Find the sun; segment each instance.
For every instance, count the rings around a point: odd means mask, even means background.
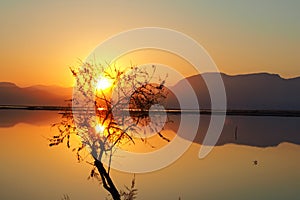
[[[113,86],[111,85],[113,84],[111,80],[107,78],[103,77],[100,77],[97,82],[96,87],[97,90],[105,90]]]
[[[99,124],[98,123],[95,127],[95,130],[98,134],[103,135],[105,128],[103,125]]]

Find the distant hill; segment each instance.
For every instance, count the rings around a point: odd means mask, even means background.
[[[66,105],[65,99],[69,99],[72,95],[72,88],[64,88],[56,86],[36,86],[26,87],[22,88],[13,83],[7,82],[0,82],[0,105],[51,105],[53,106]]]
[[[251,110],[300,110],[300,78],[285,79],[276,74],[263,73],[239,75],[227,75],[222,73],[221,76],[224,82],[227,98],[227,103],[228,109]],[[55,86],[47,86],[39,85],[23,88],[19,87],[13,83],[7,82],[0,82],[0,105],[50,105],[59,106],[66,105],[65,100],[72,98],[72,88],[66,88]],[[217,73],[203,73],[205,74],[192,76],[182,80],[172,87],[170,89],[174,91],[180,96],[182,97],[182,106],[180,107],[178,103],[178,99],[171,93],[167,96],[167,108],[182,109],[193,109],[195,108],[191,102],[191,92],[195,91],[201,109],[210,109],[210,98],[207,87],[204,81],[203,76],[213,81],[216,77]],[[187,83],[191,85],[194,90],[188,90]]]
[[[227,103],[228,109],[255,110],[300,110],[300,78],[285,79],[276,74],[261,73],[230,76],[222,73],[221,76],[224,82],[227,98]],[[213,81],[216,77],[217,73],[203,73],[205,74],[192,76],[180,81],[174,86],[171,89],[178,92],[178,95],[184,96],[184,100],[183,104],[187,106],[180,109],[193,109],[194,107],[190,102],[190,91],[187,89],[186,80],[190,83],[195,92],[196,95],[199,102],[200,108],[205,109],[210,108],[210,99],[207,87],[204,81],[203,76]],[[167,100],[167,104],[169,108],[180,108],[173,94],[170,94]]]

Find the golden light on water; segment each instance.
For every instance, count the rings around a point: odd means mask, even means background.
[[[97,80],[96,89],[99,90],[105,90],[111,87],[112,87],[113,83],[112,80],[109,79],[104,77],[100,77],[98,81]]]

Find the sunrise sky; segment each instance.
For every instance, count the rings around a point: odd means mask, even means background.
[[[172,0],[158,1],[102,1],[98,0],[92,1],[63,0],[57,1],[47,0],[43,1],[31,0],[24,1],[8,0],[1,0],[0,5],[0,24],[1,28],[0,35],[0,81],[7,81],[14,82],[21,86],[27,86],[37,84],[71,86],[73,81],[68,67],[78,64],[78,59],[85,59],[96,46],[110,36],[129,29],[152,26],[174,29],[192,37],[205,47],[221,71],[230,74],[235,74],[257,72],[266,72],[277,73],[284,77],[291,77],[300,76],[300,58],[299,54],[300,38],[300,1],[294,0],[256,0],[248,1],[244,0],[210,1],[176,1]]]

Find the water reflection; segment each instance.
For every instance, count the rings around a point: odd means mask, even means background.
[[[59,116],[57,111],[41,111],[21,110],[0,110],[0,128],[3,127],[12,127],[20,123],[24,123],[34,125],[49,125],[55,122],[59,119]]]
[[[259,147],[265,147],[276,146],[283,142],[287,142],[295,144],[300,144],[300,117],[274,117],[266,116],[262,117],[254,116],[227,116],[223,130],[219,139],[216,145],[233,144],[238,144]],[[197,135],[194,141],[196,143],[202,144],[204,137],[205,137],[210,120],[210,116],[206,115],[201,115],[200,123]],[[168,127],[176,131],[180,123],[180,115],[174,115],[170,118],[175,122]],[[184,115],[184,117],[189,119],[190,123],[185,129],[188,130],[188,126],[193,126],[193,119],[196,117],[193,115]],[[188,132],[185,134],[189,134]]]
[[[296,144],[300,145],[300,117],[275,117],[265,116],[261,117],[257,116],[227,116],[222,133],[216,145],[218,146],[231,143],[259,147],[265,147],[276,146],[284,142]],[[57,111],[40,111],[18,110],[0,110],[0,127],[11,127],[21,123],[44,126],[50,125],[60,120],[60,116]],[[185,127],[184,127],[186,138],[189,138],[189,128],[194,125],[194,119],[199,117],[194,114],[186,114],[182,115],[174,114],[168,114],[169,122],[165,126],[166,134],[171,138],[175,136],[170,133],[170,130],[175,133],[177,132],[180,122],[181,117],[187,118],[190,123]],[[195,143],[202,144],[204,138],[206,134],[208,126],[210,122],[210,115],[201,115],[200,122],[197,135],[194,141]]]
[[[165,200],[178,199],[179,195],[183,199],[268,199],[297,199],[300,195],[300,174],[299,170],[300,166],[299,126],[300,118],[248,117],[227,117],[225,126],[217,147],[205,158],[199,161],[198,153],[209,122],[209,116],[201,116],[201,120],[198,135],[191,147],[178,161],[164,169],[150,173],[136,175],[138,194],[139,199],[161,199]],[[50,124],[60,120],[60,116],[55,112],[30,111],[21,113],[16,111],[1,111],[0,146],[0,156],[1,160],[0,171],[0,199],[42,199],[46,200],[55,199],[59,200],[63,194],[69,194],[72,200],[91,199],[91,200],[102,199],[106,198],[106,193],[96,181],[88,181],[87,178],[91,167],[84,163],[78,164],[73,153],[64,147],[49,148],[45,137],[51,135],[55,129],[50,130]],[[112,176],[119,188],[130,184],[133,175],[112,170]],[[180,116],[174,115],[169,117],[175,122],[168,124],[168,128],[176,131],[180,121]],[[193,115],[185,115],[192,123]],[[238,134],[236,140],[234,131],[238,126]],[[258,160],[258,166],[253,165],[254,160]]]

